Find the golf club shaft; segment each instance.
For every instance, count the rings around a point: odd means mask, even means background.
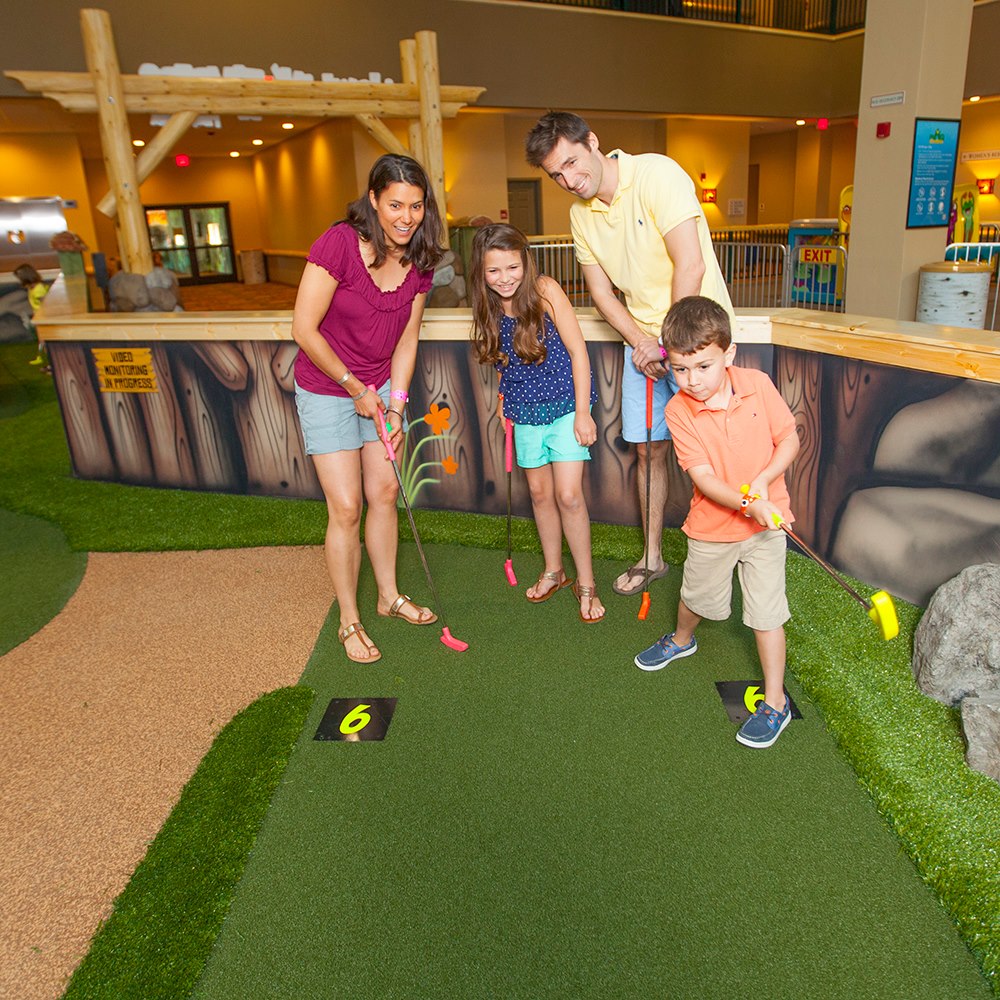
[[[443,612],[443,608],[429,568],[402,479],[396,458],[395,451],[386,427],[383,411],[379,407],[376,411],[376,424],[394,471],[417,549],[421,560],[429,588],[433,595],[437,613],[446,632],[448,631]],[[374,386],[369,386],[370,391],[375,392]]]
[[[651,458],[651,440],[654,381],[647,376],[646,383],[646,471],[645,494],[645,526],[644,549],[644,590],[640,609],[638,613],[638,620],[645,620],[648,614],[650,604],[649,585],[649,552],[651,543],[650,534]]]
[[[512,422],[505,418],[505,462],[507,478],[507,559],[512,560]]]
[[[861,596],[821,557],[798,536],[787,524],[782,521],[780,526],[798,546],[830,575],[844,590],[868,611],[872,608],[871,603]]]

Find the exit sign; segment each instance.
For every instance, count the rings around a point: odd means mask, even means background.
[[[801,255],[800,259],[802,263],[807,263],[829,265],[836,264],[837,247],[810,247],[806,246],[801,248]]]

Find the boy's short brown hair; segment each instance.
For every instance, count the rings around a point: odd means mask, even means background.
[[[728,349],[732,341],[730,317],[726,310],[715,301],[704,296],[696,295],[682,298],[673,304],[664,320],[661,333],[661,341],[665,349],[684,355],[692,354],[711,344],[717,345],[724,351]]]

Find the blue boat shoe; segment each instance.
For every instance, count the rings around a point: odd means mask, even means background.
[[[766,748],[771,746],[778,738],[791,719],[791,708],[789,700],[786,698],[784,711],[780,712],[774,709],[762,700],[753,715],[743,723],[736,735],[737,741],[745,746],[753,748]]]
[[[694,634],[689,643],[683,646],[676,644],[673,640],[673,634],[663,636],[655,643],[637,655],[634,659],[635,665],[640,669],[646,671],[654,671],[662,668],[672,661],[691,655],[697,651],[697,643]]]

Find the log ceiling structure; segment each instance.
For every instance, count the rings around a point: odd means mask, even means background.
[[[436,33],[424,30],[399,43],[403,83],[293,81],[156,75],[124,75],[120,71],[109,13],[92,8],[79,12],[88,73],[5,70],[5,75],[17,80],[28,90],[54,100],[70,112],[98,114],[103,156],[111,189],[98,205],[99,211],[115,220],[124,270],[145,275],[152,269],[152,255],[138,187],[156,168],[200,114],[352,117],[388,152],[413,156],[424,166],[439,206],[447,238],[442,129],[442,119],[454,117],[463,106],[476,101],[486,88],[469,86],[440,86]],[[170,118],[139,156],[134,158],[127,115],[131,113],[168,114]],[[408,150],[381,119],[408,119]]]

